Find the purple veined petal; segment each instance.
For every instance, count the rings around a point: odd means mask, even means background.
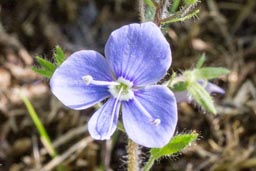
[[[177,121],[177,104],[174,96],[172,92],[167,88],[163,86],[156,85],[154,86],[150,86],[143,89],[137,91],[134,99],[123,103],[122,108],[123,121],[124,127],[128,135],[132,140],[141,145],[148,147],[154,147],[158,148],[163,146],[167,144],[173,135],[176,127]]]
[[[186,102],[190,103],[192,100],[192,96],[190,95],[189,94],[187,91],[180,91],[178,92],[174,92],[174,93],[176,100],[177,103]]]
[[[225,90],[216,85],[212,83],[208,82],[206,86],[205,87],[206,91],[211,94],[214,93],[225,94]]]
[[[117,77],[123,77],[133,82],[135,86],[137,85],[141,86],[155,83],[161,79],[166,73],[171,64],[172,59],[170,47],[167,41],[160,30],[155,24],[151,22],[139,24],[131,24],[120,28],[114,31],[110,36],[106,44],[105,49],[105,54],[108,61],[110,65],[115,73]]]
[[[204,87],[206,91],[210,94],[216,93],[221,94],[225,94],[225,90],[214,84],[206,81],[200,80],[197,82]],[[174,93],[177,103],[186,102],[190,103],[193,99],[191,95],[186,91],[181,91],[179,92],[174,92]]]
[[[57,68],[52,77],[50,83],[51,90],[56,97],[65,105],[73,109],[84,109],[94,105],[97,103],[110,96],[107,86],[86,85],[83,80],[82,77],[86,75],[90,75],[96,80],[109,81],[113,80],[112,78],[111,71],[106,61],[102,55],[95,51],[83,50],[72,54],[69,58],[64,61],[61,66]]]
[[[118,115],[120,110],[120,101],[119,101],[114,98],[110,98],[101,108],[96,111],[90,119],[88,123],[88,129],[91,136],[95,139],[101,140],[108,139],[109,139],[115,130],[117,126],[118,119]]]

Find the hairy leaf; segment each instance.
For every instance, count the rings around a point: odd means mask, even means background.
[[[193,133],[184,134],[180,134],[173,137],[167,145],[162,148],[153,148],[150,150],[151,156],[155,159],[157,159],[164,156],[169,156],[173,154],[177,153],[181,151],[187,147],[193,142],[197,139],[198,135],[198,134],[193,132]]]
[[[187,85],[187,90],[192,96],[197,103],[204,109],[209,112],[216,114],[216,110],[212,99],[208,92],[197,82],[190,82],[188,86]]]

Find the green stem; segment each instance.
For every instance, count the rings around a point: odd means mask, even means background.
[[[154,163],[155,159],[151,156],[150,157],[143,169],[143,171],[150,171],[150,170],[152,167]]]
[[[160,22],[163,24],[174,23],[175,22],[184,21],[193,17],[197,15],[200,11],[199,9],[197,10],[196,10],[193,12],[183,17],[174,18],[172,17],[164,19]]]
[[[55,150],[47,132],[45,128],[39,118],[34,108],[31,103],[25,95],[20,94],[20,96],[22,99],[35,125],[40,135],[41,142],[42,142],[46,149],[49,153],[52,158],[56,157],[57,154]]]
[[[130,139],[128,139],[128,150],[127,148],[128,154],[128,171],[139,171],[139,148],[137,144]]]

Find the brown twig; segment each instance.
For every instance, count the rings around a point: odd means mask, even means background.
[[[139,14],[141,23],[143,23],[145,20],[145,11],[144,4],[144,0],[138,0],[138,2]]]
[[[42,168],[38,171],[49,171],[56,167],[57,166],[63,161],[73,154],[74,152],[83,150],[89,143],[93,141],[94,140],[90,137],[86,137],[88,138],[84,138],[77,143],[75,144],[71,147],[65,152],[61,155],[58,156],[53,159]]]
[[[168,0],[160,0],[160,1],[157,5],[157,6],[154,18],[154,23],[159,26],[160,26],[163,14],[165,9],[168,2]]]

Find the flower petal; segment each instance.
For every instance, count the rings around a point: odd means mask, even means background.
[[[111,98],[98,110],[96,111],[90,119],[88,123],[88,129],[91,136],[95,139],[103,140],[104,139],[109,139],[115,130],[117,126],[119,110],[120,110],[120,101],[117,100],[113,98]]]
[[[127,133],[130,138],[137,143],[144,146],[149,147],[155,147],[159,148],[167,144],[173,135],[174,133],[177,122],[177,106],[175,98],[172,92],[165,87],[156,85],[157,86],[152,86],[136,91],[134,99],[123,103],[122,109],[123,121],[124,126]]]
[[[133,81],[134,85],[139,85],[141,86],[155,83],[161,79],[166,73],[171,64],[171,52],[170,47],[167,41],[160,30],[155,24],[151,22],[140,24],[132,24],[125,26],[118,29],[111,34],[106,44],[105,49],[105,54],[108,61],[115,73],[117,78],[122,76],[124,78]]]
[[[79,51],[72,54],[69,58],[64,61],[60,67],[56,69],[50,81],[51,90],[56,97],[65,105],[73,109],[84,109],[94,105],[104,99],[110,95],[107,86],[86,85],[83,80],[82,77],[86,75],[90,75],[96,80],[109,81],[113,80],[111,74],[111,72],[107,63],[103,56],[95,51],[83,50],[85,51]]]
[[[177,103],[186,102],[190,103],[192,100],[192,96],[187,92],[189,91],[180,91],[178,92],[174,92],[174,93],[176,100]]]
[[[211,94],[214,93],[225,94],[225,90],[216,85],[212,83],[208,82],[205,88],[207,92]]]

